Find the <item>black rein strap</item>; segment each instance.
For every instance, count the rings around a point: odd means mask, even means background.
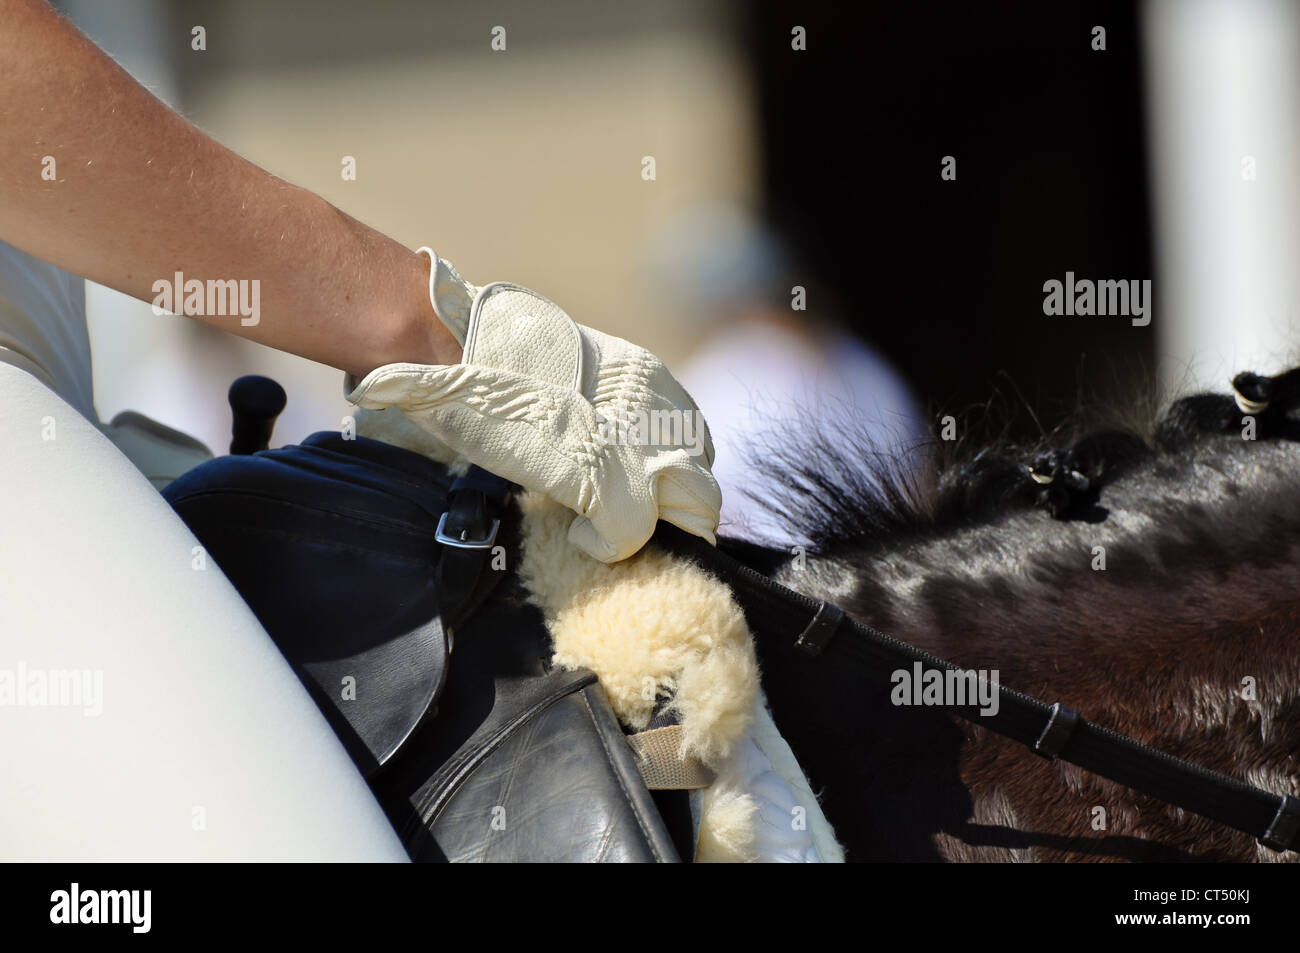
[[[1300,850],[1300,798],[1271,793],[1173,756],[1082,718],[1077,712],[1059,703],[1051,705],[998,685],[999,708],[996,714],[982,714],[978,704],[945,706],[961,718],[1020,743],[1046,758],[1058,758],[1142,793],[1249,834],[1274,851]],[[931,669],[956,672],[964,670],[849,618],[838,607],[803,596],[778,584],[702,540],[674,526],[660,522],[654,540],[673,554],[690,558],[729,585],[749,621],[765,631],[799,633],[793,644],[810,656],[822,657],[830,664],[855,662],[870,675],[887,674],[918,662]]]

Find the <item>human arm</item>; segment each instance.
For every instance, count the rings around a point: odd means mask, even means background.
[[[249,339],[360,375],[394,361],[449,365],[460,360],[460,345],[434,316],[428,293],[429,260],[359,222],[307,190],[289,184],[233,153],[162,103],[41,0],[0,0],[0,238],[64,269],[148,302],[155,299],[154,283],[180,272],[189,280],[259,281],[260,320],[245,326],[237,315],[196,315],[196,319]],[[54,158],[56,174],[52,182],[41,176],[46,155]]]

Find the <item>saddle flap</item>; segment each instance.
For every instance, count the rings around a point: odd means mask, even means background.
[[[370,777],[395,754],[432,710],[445,682],[449,653],[448,640],[440,618],[436,616],[410,631],[350,656],[297,662],[301,675],[315,695],[364,776]]]

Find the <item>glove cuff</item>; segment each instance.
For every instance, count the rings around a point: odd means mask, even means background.
[[[431,262],[429,282],[429,298],[436,316],[463,347],[465,342],[471,309],[480,289],[466,281],[449,261],[442,259],[429,247],[423,246],[415,253],[427,255]]]

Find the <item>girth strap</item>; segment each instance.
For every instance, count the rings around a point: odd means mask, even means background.
[[[1000,685],[998,712],[985,715],[978,703],[946,706],[952,713],[976,725],[1016,741],[1044,755],[1053,756],[1142,793],[1249,834],[1273,850],[1300,850],[1300,798],[1271,793],[1183,760],[1087,720],[1060,704],[1050,705]],[[960,672],[961,668],[849,618],[830,604],[813,600],[776,583],[699,538],[661,521],[653,539],[673,554],[692,559],[731,587],[752,628],[769,633],[798,633],[792,640],[807,655],[820,657],[831,665],[855,663],[866,676],[887,678],[899,668],[909,669],[917,662],[932,670]]]

